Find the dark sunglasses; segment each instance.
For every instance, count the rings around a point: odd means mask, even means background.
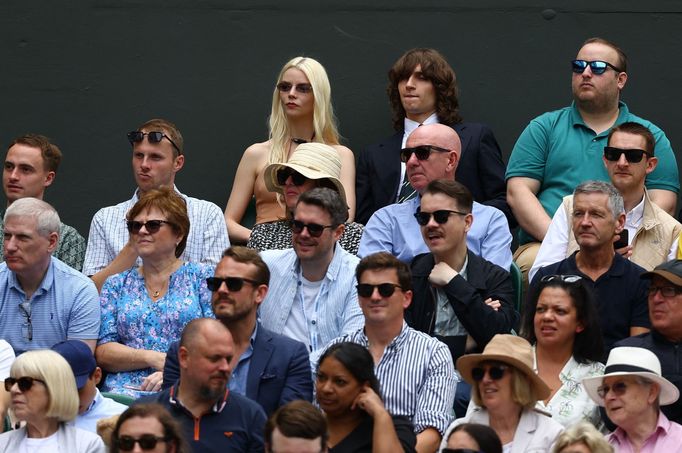
[[[149,234],[154,234],[158,232],[163,224],[173,225],[172,223],[164,220],[149,220],[145,222],[133,221],[126,221],[127,228],[130,234],[139,234],[140,230],[144,226]]]
[[[208,289],[212,291],[218,291],[224,282],[227,288],[231,292],[237,292],[241,290],[245,282],[250,284],[254,286],[260,284],[254,280],[245,278],[237,277],[227,277],[223,278],[219,277],[210,277],[206,279]]]
[[[312,92],[312,88],[311,84],[307,83],[297,84],[293,84],[289,82],[281,82],[276,85],[276,87],[279,91],[285,93],[290,92],[293,86],[295,91],[301,94],[307,94]]]
[[[648,286],[648,295],[653,296],[659,291],[660,291],[663,297],[670,298],[674,297],[682,292],[682,288],[673,286]]]
[[[39,382],[45,385],[45,381],[35,378],[27,376],[23,376],[25,377],[15,378],[9,377],[5,379],[4,384],[5,389],[8,393],[16,382],[18,387],[21,392],[25,392],[31,389],[34,383],[35,382]]]
[[[399,285],[391,283],[383,283],[376,285],[369,284],[361,283],[356,285],[357,292],[358,296],[362,297],[367,298],[372,296],[376,287],[381,297],[389,297],[393,295],[396,289],[401,289],[403,288]]]
[[[292,183],[296,186],[301,186],[309,179],[297,171],[290,168],[285,167],[280,169],[276,173],[276,179],[279,186],[284,186],[288,178],[291,177],[292,179]]]
[[[482,367],[477,367],[473,368],[471,372],[473,380],[477,382],[482,381],[487,370],[491,380],[497,380],[501,379],[504,375],[505,371],[508,367],[505,365],[493,365],[486,368]]]
[[[322,225],[314,223],[309,223],[307,224],[301,221],[297,220],[290,220],[290,226],[293,233],[298,234],[302,233],[303,229],[307,228],[309,235],[313,237],[320,237],[326,228],[334,228],[336,225]]]
[[[131,144],[142,142],[145,136],[147,136],[150,143],[156,144],[161,142],[164,137],[169,141],[179,154],[183,154],[182,153],[179,148],[173,141],[173,140],[164,133],[160,131],[143,132],[141,131],[132,131],[127,133],[128,139]]]
[[[447,222],[451,214],[465,216],[468,214],[463,212],[450,210],[437,210],[433,212],[427,212],[418,210],[414,215],[419,225],[423,226],[427,225],[432,217],[434,218],[435,222],[439,224],[443,224]]]
[[[624,149],[613,147],[608,146],[604,148],[604,156],[607,160],[612,161],[619,161],[621,154],[624,154],[627,161],[631,163],[638,163],[642,161],[644,155],[650,156],[652,154],[644,150],[638,149]]]
[[[151,434],[145,434],[137,438],[125,435],[117,438],[116,443],[121,451],[132,451],[137,442],[142,450],[150,450],[155,448],[158,442],[165,442],[169,439],[165,437],[156,436]]]
[[[545,283],[549,282],[556,281],[567,283],[574,283],[579,281],[583,278],[581,276],[573,275],[560,275],[547,275],[541,278],[540,282]]]
[[[571,62],[572,66],[572,71],[577,74],[582,74],[587,67],[589,66],[592,73],[596,75],[600,75],[604,73],[609,67],[618,73],[625,72],[613,65],[607,62],[598,60],[594,61],[578,60],[574,60]]]
[[[402,162],[406,163],[410,158],[413,153],[414,153],[417,159],[421,161],[429,159],[430,154],[433,152],[450,152],[451,150],[440,147],[433,145],[420,145],[420,146],[409,148],[403,148],[400,153],[400,158]]]
[[[622,381],[614,383],[612,386],[607,385],[603,385],[597,388],[597,392],[600,398],[604,399],[609,392],[609,391],[613,391],[616,396],[622,396],[626,391],[628,386],[625,382]]]

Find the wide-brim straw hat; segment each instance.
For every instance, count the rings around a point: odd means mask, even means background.
[[[286,167],[291,168],[311,180],[326,179],[330,180],[336,187],[344,203],[346,202],[346,197],[344,188],[340,180],[341,166],[341,160],[337,151],[330,146],[320,143],[312,142],[314,143],[304,143],[298,146],[287,162],[268,165],[264,171],[264,180],[268,191],[284,194],[284,187],[278,184],[276,175],[279,170]]]
[[[493,361],[503,363],[512,366],[525,375],[534,389],[537,397],[543,400],[549,397],[550,393],[550,389],[547,385],[534,371],[533,367],[534,361],[532,349],[530,343],[521,337],[505,334],[498,334],[493,337],[480,354],[468,354],[460,357],[457,361],[456,368],[465,381],[472,385],[475,385],[472,375],[472,369],[478,366],[483,362]]]
[[[677,387],[662,376],[660,361],[654,353],[644,348],[632,347],[616,347],[610,352],[603,375],[583,379],[582,383],[591,399],[600,406],[604,406],[604,402],[598,393],[598,389],[602,384],[605,378],[613,376],[641,376],[658,384],[660,388],[659,404],[663,406],[676,402],[679,398],[679,391]]]

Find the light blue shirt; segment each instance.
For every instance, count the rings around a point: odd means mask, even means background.
[[[32,340],[29,340],[29,324],[26,316],[18,305],[27,301],[25,293],[17,279],[16,274],[10,270],[4,262],[0,264],[0,330],[0,337],[9,342],[17,356],[27,350],[50,349],[54,344],[67,339],[94,340],[98,338],[100,326],[100,305],[97,290],[93,282],[87,277],[56,258],[51,256],[51,261],[41,284],[29,299],[31,315]]]
[[[358,254],[361,258],[377,252],[388,251],[402,261],[410,263],[415,256],[429,251],[421,235],[420,227],[415,218],[414,214],[420,205],[420,196],[401,204],[391,204],[375,212],[370,219],[364,229],[359,248]],[[467,234],[467,247],[475,254],[507,270],[510,268],[512,259],[511,246],[512,237],[504,214],[496,208],[474,202],[472,212],[474,219],[470,230]]]
[[[336,337],[353,332],[364,325],[364,319],[357,300],[355,269],[359,261],[357,257],[347,252],[337,244],[332,260],[328,267],[314,306],[314,311],[308,320],[311,351],[323,348]],[[271,275],[268,294],[259,309],[259,316],[263,327],[276,333],[282,334],[293,305],[299,300],[300,274],[300,263],[293,248],[283,250],[270,250],[261,252],[261,256],[270,269]]]
[[[96,393],[94,398],[90,406],[84,413],[77,416],[74,422],[70,422],[78,428],[97,433],[97,422],[98,420],[120,414],[128,408],[126,405],[117,402],[112,399],[104,397],[97,388]]]
[[[251,359],[254,351],[254,345],[258,328],[258,322],[256,325],[250,338],[248,347],[240,356],[237,364],[232,371],[228,386],[231,391],[246,396],[247,380],[248,374],[249,372]]]

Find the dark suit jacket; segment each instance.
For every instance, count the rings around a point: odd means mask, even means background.
[[[247,380],[246,397],[259,403],[268,416],[279,407],[290,401],[300,399],[312,402],[312,379],[308,352],[304,344],[268,330],[259,324],[254,344]],[[179,342],[174,342],[168,350],[164,367],[162,390],[171,387],[180,377],[178,356]]]
[[[502,159],[501,150],[490,128],[482,124],[463,122],[452,126],[459,136],[462,143],[462,152],[456,173],[455,179],[466,186],[472,193],[475,201],[500,209],[506,216],[512,230],[517,224],[506,201],[505,164]],[[400,154],[403,131],[399,132],[377,144],[368,146],[359,155],[356,170],[356,209],[355,221],[365,225],[373,213],[384,206],[394,203],[400,179]]]

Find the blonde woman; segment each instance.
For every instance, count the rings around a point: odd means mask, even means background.
[[[265,167],[269,164],[286,162],[300,143],[319,142],[332,146],[339,154],[342,164],[340,179],[345,191],[346,201],[350,208],[349,221],[353,220],[355,209],[355,165],[352,151],[339,143],[339,136],[331,102],[331,88],[325,69],[318,61],[307,57],[297,57],[286,63],[280,72],[273,92],[272,107],[269,122],[270,136],[268,141],[251,145],[244,153],[237,170],[225,212],[225,216],[229,237],[232,242],[244,243],[249,239],[250,230],[240,224],[251,198],[256,197],[256,224],[281,220],[285,218],[285,207],[265,185],[263,174]]]

